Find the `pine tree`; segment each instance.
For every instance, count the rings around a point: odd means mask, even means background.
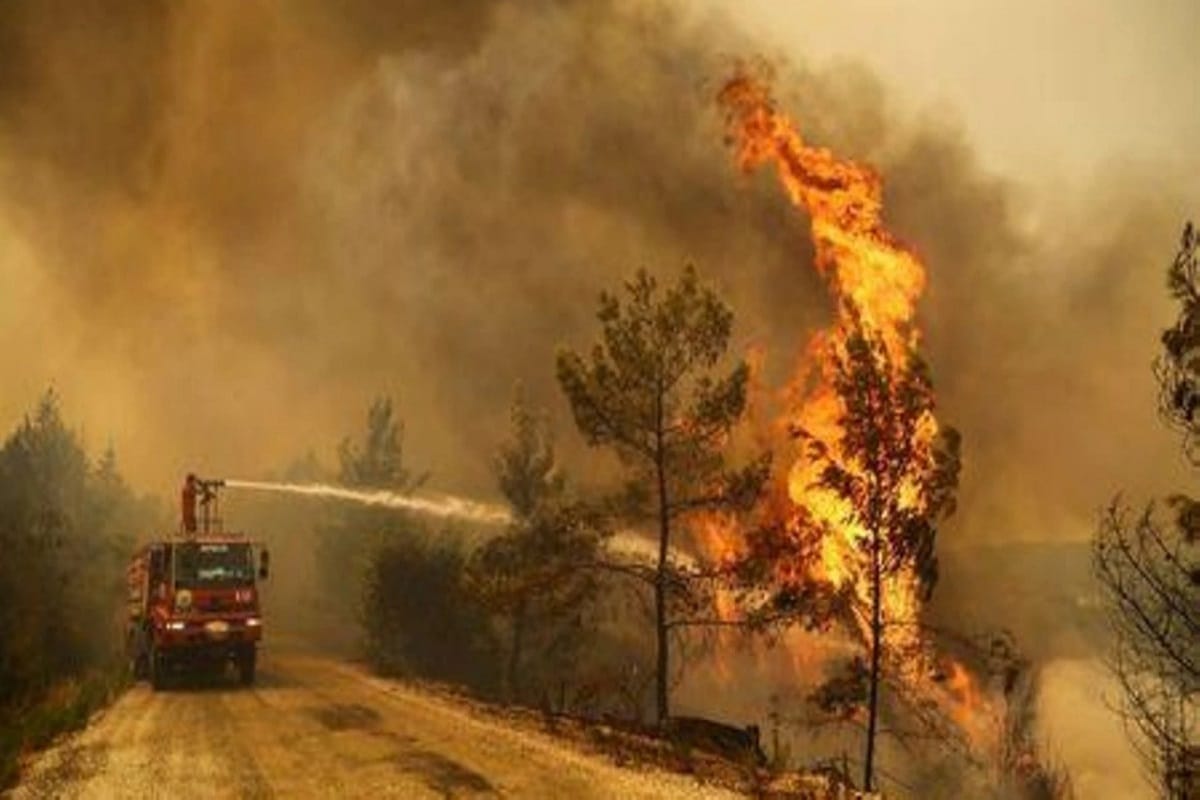
[[[657,557],[648,581],[652,588],[656,650],[655,709],[660,725],[669,717],[669,636],[676,607],[688,603],[689,580],[672,555],[673,540],[683,519],[699,512],[745,509],[755,502],[767,477],[769,463],[764,457],[739,470],[728,471],[725,458],[733,428],[744,413],[749,369],[744,361],[722,368],[732,329],[733,313],[712,290],[701,285],[693,267],[687,267],[676,284],[660,291],[658,282],[643,269],[624,285],[624,297],[602,293],[598,313],[602,336],[588,357],[569,350],[559,352],[557,370],[559,382],[570,404],[576,424],[591,445],[612,448],[627,472],[626,510],[634,520],[651,520],[655,526]]]

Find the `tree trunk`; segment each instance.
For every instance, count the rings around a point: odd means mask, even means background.
[[[657,650],[656,669],[656,719],[659,726],[663,725],[669,717],[668,694],[669,656],[668,650],[667,597],[666,585],[669,536],[669,524],[666,495],[665,477],[660,459],[658,470],[658,476],[660,503],[659,524],[659,551],[655,590],[655,617]]]
[[[669,718],[668,689],[669,663],[667,613],[667,564],[670,530],[663,441],[662,400],[661,387],[656,405],[656,440],[655,461],[659,507],[659,549],[655,588],[655,619],[657,652],[656,665],[656,722],[661,727]]]
[[[882,637],[881,568],[881,543],[877,524],[872,531],[871,566],[871,589],[870,664],[868,710],[868,723],[864,764],[864,791],[872,791],[874,784],[873,780],[875,747],[877,732],[878,704]]]
[[[513,617],[512,640],[506,674],[505,684],[509,702],[515,702],[519,696],[518,680],[520,665],[520,659],[525,625],[526,609],[524,601],[518,604]]]

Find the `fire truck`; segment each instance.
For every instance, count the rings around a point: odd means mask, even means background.
[[[155,690],[161,689],[173,675],[202,668],[223,669],[232,662],[243,685],[254,683],[258,645],[264,635],[258,584],[269,575],[269,552],[238,533],[224,531],[219,511],[219,493],[224,481],[201,479],[189,473],[181,493],[181,526],[175,536],[143,545],[133,556],[127,568],[128,597],[127,652],[135,678],[147,678]]]

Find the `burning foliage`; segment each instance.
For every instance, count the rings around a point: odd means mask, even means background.
[[[839,689],[827,704],[865,703],[867,720],[864,784],[869,790],[874,784],[874,757],[884,665],[911,691],[931,693],[935,654],[921,631],[921,607],[937,579],[936,520],[952,512],[959,465],[957,432],[938,424],[929,372],[917,354],[920,338],[915,309],[927,279],[921,261],[882,225],[882,183],[875,171],[804,142],[791,120],[776,108],[766,77],[743,69],[725,84],[719,95],[739,167],[748,172],[766,164],[773,166],[789,199],[809,215],[816,256],[814,264],[828,286],[835,310],[834,322],[811,338],[791,391],[792,403],[785,413],[786,428],[803,445],[785,480],[782,525],[767,527],[786,543],[770,543],[777,564],[774,579],[790,596],[806,596],[796,585],[816,581],[827,584],[845,601],[844,612],[852,633],[867,642],[868,661],[852,671],[865,697],[852,697]],[[940,694],[953,706],[972,699],[953,688]],[[781,550],[793,555],[778,560]],[[960,665],[954,675],[966,677]]]

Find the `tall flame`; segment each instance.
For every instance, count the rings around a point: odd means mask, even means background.
[[[776,108],[765,83],[742,70],[723,87],[719,98],[726,111],[739,167],[747,172],[772,164],[791,202],[809,214],[818,270],[825,279],[834,301],[835,319],[828,328],[812,336],[796,383],[799,393],[797,406],[788,410],[790,424],[831,445],[832,457],[851,470],[855,467],[840,455],[842,403],[835,390],[835,363],[831,355],[841,349],[855,327],[862,326],[885,346],[893,370],[907,369],[908,353],[917,345],[916,306],[927,282],[921,261],[882,225],[882,182],[875,170],[806,143],[791,120]],[[864,583],[856,588],[864,599],[868,590],[854,565],[870,532],[851,522],[845,501],[818,484],[820,465],[799,457],[788,473],[787,491],[795,506],[806,510],[817,524],[834,533],[821,539],[819,571],[833,584]],[[889,579],[884,587],[884,616],[891,622],[886,629],[892,645],[917,644],[915,621],[920,606],[916,576],[902,573]],[[939,429],[931,414],[919,426],[917,448],[932,449]],[[913,484],[901,489],[901,501],[912,505],[921,502]]]
[[[815,252],[815,267],[828,285],[835,312],[832,324],[812,336],[792,386],[790,406],[785,412],[787,429],[800,429],[829,446],[830,456],[842,468],[858,473],[858,467],[841,451],[843,404],[835,388],[837,361],[854,329],[861,328],[882,345],[894,374],[910,368],[909,355],[920,342],[915,309],[927,283],[921,259],[884,227],[882,182],[875,170],[805,142],[793,121],[777,109],[766,81],[743,68],[723,86],[718,98],[726,114],[729,138],[741,170],[748,173],[766,165],[773,168],[789,200],[809,216]],[[789,571],[803,570],[842,589],[850,589],[869,608],[869,582],[857,567],[870,532],[850,519],[849,507],[841,497],[818,484],[822,467],[812,459],[797,457],[787,473],[784,489],[789,528],[795,533],[806,516],[809,530],[822,530],[815,565],[782,565]],[[921,585],[912,569],[885,577],[882,588],[885,650],[905,656],[897,664],[904,674],[895,676],[937,695],[955,719],[979,700],[967,673],[954,664],[954,687],[934,685],[928,677],[937,673],[932,648],[920,635]],[[931,453],[940,431],[936,420],[930,412],[921,419],[911,443],[916,452]],[[899,486],[898,503],[912,509],[924,502],[915,477]],[[866,636],[869,622],[861,613],[856,622]]]

